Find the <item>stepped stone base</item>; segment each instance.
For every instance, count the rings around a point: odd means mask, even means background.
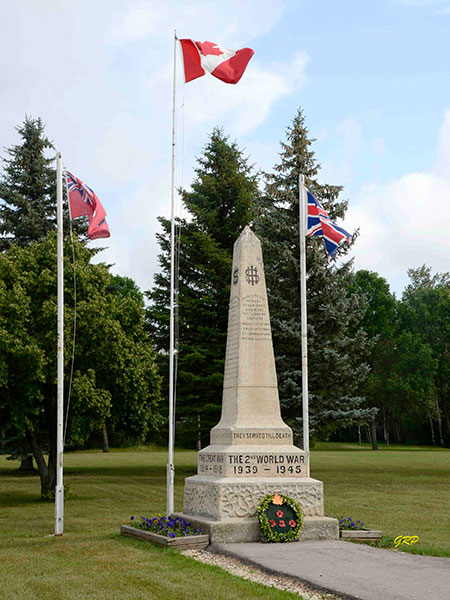
[[[180,517],[192,523],[193,526],[201,530],[210,536],[210,543],[224,543],[257,542],[261,541],[261,533],[259,523],[257,517],[247,518],[239,518],[216,520],[212,520],[204,517],[183,513],[175,513],[173,517]],[[299,541],[317,539],[339,539],[339,530],[338,521],[332,518],[321,516],[314,516],[310,517],[305,517],[303,526]]]
[[[184,513],[189,515],[203,517],[216,521],[227,519],[241,519],[255,517],[257,505],[265,495],[277,492],[282,495],[286,495],[298,502],[306,516],[323,516],[323,482],[307,477],[256,477],[252,478],[230,477],[221,478],[212,476],[197,475],[185,479],[184,502]]]
[[[277,492],[282,495],[286,495],[298,502],[304,512],[305,518],[300,540],[313,539],[339,539],[338,520],[323,516],[323,482],[307,477],[291,477],[287,478],[271,477],[261,478],[219,477],[196,475],[185,480],[184,512],[175,514],[176,517],[182,517],[210,536],[210,542],[248,542],[261,541],[260,527],[256,514],[256,506],[265,495]]]

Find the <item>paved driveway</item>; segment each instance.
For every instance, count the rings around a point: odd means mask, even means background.
[[[290,543],[237,543],[213,544],[208,548],[214,552],[235,557],[266,570],[294,577],[324,590],[330,591],[344,598],[367,600],[443,600],[450,599],[450,558],[414,555],[371,547],[366,545],[333,540],[319,540]]]

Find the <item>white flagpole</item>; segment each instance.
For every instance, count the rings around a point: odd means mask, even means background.
[[[63,212],[62,201],[63,197],[62,178],[62,157],[60,151],[57,154],[57,444],[56,467],[55,508],[55,535],[63,535],[64,498],[63,475],[63,423],[64,401],[63,391],[64,363],[64,279],[63,246]]]
[[[176,60],[177,40],[176,31],[174,31],[174,56],[173,79],[173,99],[172,122],[172,168],[171,191],[171,250],[170,273],[170,312],[169,341],[169,433],[168,462],[166,471],[167,483],[167,516],[171,515],[174,511],[174,293],[174,280],[175,268],[174,264],[175,254],[175,232],[174,211],[176,186],[175,177],[176,145]]]
[[[304,175],[299,175],[299,225],[300,247],[300,291],[301,313],[301,340],[302,362],[302,406],[303,428],[303,448],[307,455],[307,476],[310,477],[310,459],[309,436],[308,378],[307,338],[307,311],[306,288],[306,244],[307,222],[306,197],[304,182]]]

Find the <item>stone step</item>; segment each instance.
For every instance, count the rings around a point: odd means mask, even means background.
[[[240,518],[217,520],[213,520],[195,515],[190,515],[183,513],[174,513],[172,517],[177,518],[181,518],[192,523],[192,525],[210,536],[210,543],[253,542],[261,541],[261,533],[259,523],[257,517],[246,518],[238,519]],[[305,517],[303,526],[299,541],[316,539],[339,539],[339,528],[337,520],[329,517],[321,516],[315,516],[311,517]]]

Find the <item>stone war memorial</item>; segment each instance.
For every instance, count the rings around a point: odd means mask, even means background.
[[[262,253],[260,241],[247,225],[234,245],[224,378],[221,421],[211,430],[210,445],[198,452],[198,464],[197,475],[185,479],[183,514],[178,514],[209,534],[211,542],[253,542],[262,539],[255,508],[265,495],[277,493],[287,495],[300,504],[305,516],[301,539],[338,538],[338,520],[323,516],[323,483],[309,476],[307,453],[293,445],[292,429],[284,423],[281,416]]]

